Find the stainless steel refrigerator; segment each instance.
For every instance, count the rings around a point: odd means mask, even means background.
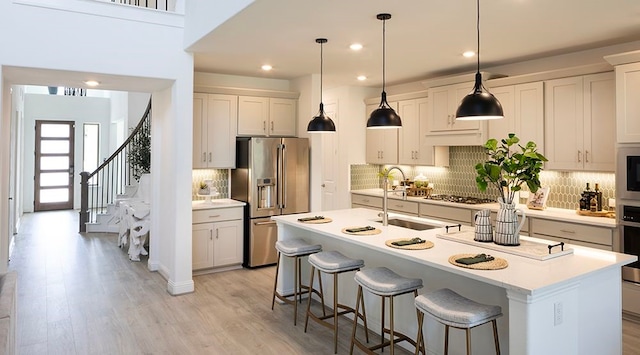
[[[269,218],[272,216],[308,212],[310,195],[309,185],[309,143],[307,138],[271,138],[252,137],[248,138],[236,138],[236,169],[231,170],[231,198],[246,202],[245,210],[244,247],[244,266],[249,268],[274,264],[278,261],[275,246],[277,238],[277,225]]]

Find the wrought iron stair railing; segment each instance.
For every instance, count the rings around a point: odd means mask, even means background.
[[[98,214],[106,212],[109,205],[114,203],[117,197],[125,193],[126,186],[131,185],[134,178],[139,179],[140,174],[149,172],[151,133],[151,98],[144,114],[139,123],[120,147],[93,172],[81,172],[81,206],[79,214],[79,226],[80,232],[87,232],[87,223],[96,223]]]

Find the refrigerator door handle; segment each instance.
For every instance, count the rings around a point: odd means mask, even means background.
[[[266,222],[254,222],[254,225],[258,226],[261,225],[265,225],[276,224],[276,222],[274,221],[268,221]]]
[[[282,172],[282,176],[280,180],[281,188],[282,191],[281,208],[284,209],[286,208],[287,195],[286,186],[286,172],[287,170],[286,147],[283,143],[282,148],[282,167],[281,165]]]
[[[285,205],[284,200],[285,196],[284,189],[285,172],[284,167],[285,148],[284,144],[278,144],[277,149],[277,176],[276,180],[277,184],[276,188],[277,192],[277,208],[283,209]]]

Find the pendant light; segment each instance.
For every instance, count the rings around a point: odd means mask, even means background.
[[[332,133],[336,131],[334,122],[325,114],[322,99],[322,88],[323,66],[323,44],[329,41],[325,38],[317,38],[315,41],[320,44],[321,49],[320,54],[320,98],[319,111],[318,115],[314,117],[309,123],[307,129],[307,133]]]
[[[387,13],[381,13],[376,16],[379,20],[383,21],[383,75],[381,99],[379,107],[372,112],[367,122],[367,129],[377,129],[400,128],[402,125],[400,117],[390,106],[387,101],[385,89],[385,61],[386,43],[385,39],[386,25],[386,20],[390,19],[391,15]]]
[[[488,91],[483,85],[480,70],[480,29],[479,25],[480,19],[480,9],[479,0],[477,0],[477,71],[475,77],[475,84],[472,92],[465,96],[462,100],[456,112],[456,120],[480,120],[499,119],[504,118],[502,106],[495,96]]]

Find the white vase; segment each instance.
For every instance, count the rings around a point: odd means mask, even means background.
[[[482,242],[490,242],[494,239],[492,226],[490,216],[490,210],[487,209],[476,212],[474,217],[475,231],[474,240]]]
[[[515,246],[519,245],[519,234],[521,229],[524,224],[526,216],[523,210],[515,208],[515,203],[505,203],[499,200],[500,207],[498,211],[496,222],[496,231],[494,241],[497,244],[511,246]],[[518,211],[522,214],[520,221],[518,219]]]

